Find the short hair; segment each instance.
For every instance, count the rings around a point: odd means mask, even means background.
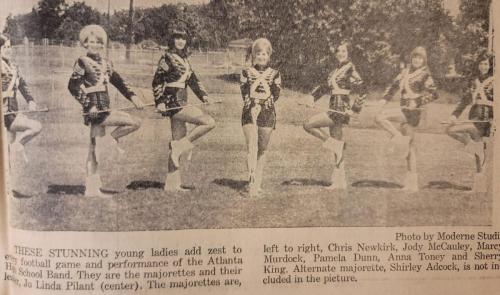
[[[251,48],[252,57],[255,58],[256,54],[261,51],[266,51],[270,57],[272,54],[272,47],[271,43],[268,39],[264,38],[259,38],[254,41]]]
[[[98,41],[99,42],[103,44],[107,44],[107,33],[101,26],[93,24],[95,25],[88,25],[82,28],[79,35],[79,40],[81,44],[81,45],[85,47],[85,42],[86,44],[90,36],[95,36]]]

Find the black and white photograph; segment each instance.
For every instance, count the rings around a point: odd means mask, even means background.
[[[487,226],[493,223],[494,99],[493,95],[495,58],[492,0],[295,0],[291,1],[243,0],[26,0],[14,1],[0,0],[0,40],[3,113],[3,140],[10,224],[13,228],[34,231],[112,232],[199,229],[340,227]]]

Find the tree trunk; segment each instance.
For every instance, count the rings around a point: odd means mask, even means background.
[[[133,0],[130,0],[129,13],[129,17],[128,30],[127,28],[128,34],[128,38],[126,46],[126,59],[129,60],[130,58],[130,53],[132,44],[134,44],[134,19],[133,21],[134,13]]]

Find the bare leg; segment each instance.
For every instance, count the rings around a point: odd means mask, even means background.
[[[418,191],[418,185],[417,162],[417,153],[415,139],[415,133],[414,128],[406,123],[402,124],[402,131],[404,136],[408,136],[410,139],[408,143],[409,144],[407,158],[406,156],[407,166],[407,174],[405,180],[404,188],[402,189],[413,192]]]
[[[35,137],[40,133],[42,129],[42,125],[38,121],[30,119],[19,113],[10,127],[10,132],[16,132],[20,133],[17,137],[17,142],[23,146]]]
[[[96,138],[91,135],[90,140],[89,149],[86,162],[86,177],[85,192],[85,196],[104,197],[109,197],[109,196],[101,192],[102,183],[98,169],[98,163],[96,153]]]
[[[390,122],[395,122],[402,123],[406,121],[406,119],[403,114],[399,108],[388,108],[383,110],[376,116],[375,120],[376,124],[380,126],[383,129],[390,133],[392,137],[399,136],[401,135],[400,131]]]
[[[133,117],[127,113],[118,111],[115,111],[110,113],[110,114],[102,124],[99,125],[104,126],[118,126],[111,132],[111,136],[118,142],[120,138],[125,136],[133,132],[134,132],[140,128],[141,123],[139,119]]]
[[[407,162],[407,167],[408,171],[416,173],[417,171],[416,149],[415,138],[415,132],[413,127],[407,124],[403,124],[402,129],[402,133],[404,136],[408,136],[410,137],[409,146],[409,150],[408,154],[406,158]]]
[[[267,127],[258,127],[258,145],[256,175],[255,184],[254,188],[257,192],[261,190],[263,174],[264,164],[265,166],[266,152],[269,143],[273,128]]]
[[[25,162],[29,162],[28,158],[25,153],[24,149],[24,145],[37,136],[41,131],[42,127],[40,122],[33,120],[29,119],[22,114],[18,114],[9,129],[10,132],[13,136],[11,143],[11,145],[15,151],[17,151],[21,153],[25,161]]]
[[[181,173],[180,167],[177,167],[173,162],[172,158],[169,156],[168,165],[168,171],[165,183],[164,190],[182,190],[181,188],[182,184]],[[181,139],[185,137],[187,132],[186,124],[184,121],[178,120],[172,117],[171,120],[171,126],[172,140],[176,141]]]
[[[210,116],[203,113],[199,108],[191,107],[189,108],[185,108],[181,111],[173,116],[172,119],[175,120],[196,125],[186,136],[179,140],[174,140],[170,143],[172,150],[171,157],[175,166],[179,166],[179,161],[180,157],[183,152],[191,150],[193,146],[192,142],[208,133],[210,131],[215,127],[215,123],[214,119]]]
[[[330,133],[330,137],[337,141],[342,143],[342,150],[345,149],[343,142],[343,131],[342,129],[343,127],[341,123],[336,123],[333,125],[331,125],[329,129]],[[335,154],[335,161],[337,168],[343,161],[343,152],[341,152]]]
[[[96,138],[91,136],[90,140],[89,149],[86,162],[86,172],[87,176],[92,175],[96,173],[98,169],[98,165],[96,153]]]
[[[316,115],[315,115],[307,120],[308,121],[304,123],[303,127],[305,131],[323,141],[324,141],[328,140],[329,136],[322,128],[325,127],[329,127],[334,123],[328,115],[327,113],[321,113]]]
[[[446,130],[446,132],[449,136],[462,143],[465,145],[469,143],[471,139],[476,139],[481,137],[478,130],[477,129],[472,123],[468,123],[466,124],[462,124],[449,126]]]
[[[345,146],[343,139],[343,126],[341,123],[337,123],[334,125],[330,126],[330,139],[334,142],[336,146],[334,154],[334,164],[332,172],[331,181],[331,185],[327,188],[332,189],[347,189],[347,184],[345,170],[344,152]]]
[[[201,109],[194,107],[185,108],[181,111],[173,116],[176,120],[182,121],[188,123],[196,125],[196,127],[191,130],[186,136],[188,141],[192,142],[210,132],[215,126],[215,120],[209,115],[203,113]]]
[[[252,183],[255,181],[255,175],[257,168],[258,150],[259,152],[258,143],[258,127],[254,124],[247,124],[242,127],[246,142],[247,148],[247,166],[249,174],[249,182]]]

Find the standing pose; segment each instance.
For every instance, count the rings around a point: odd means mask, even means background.
[[[254,41],[251,48],[252,60],[252,65],[241,72],[240,83],[241,91],[244,103],[242,114],[242,124],[247,146],[247,162],[249,174],[249,188],[250,196],[256,196],[261,193],[261,189],[266,150],[270,140],[271,135],[276,123],[276,115],[274,105],[279,97],[281,88],[281,80],[280,73],[269,66],[270,59],[272,52],[271,42],[263,37]]]
[[[107,197],[100,191],[102,184],[98,169],[98,164],[96,154],[96,137],[101,137],[105,135],[105,126],[116,127],[111,133],[112,138],[116,141],[116,148],[119,153],[125,153],[118,145],[121,137],[125,136],[137,130],[140,126],[140,121],[127,113],[110,109],[110,99],[108,91],[109,82],[118,89],[120,93],[133,103],[139,109],[143,108],[143,103],[135,94],[115,70],[111,62],[101,56],[107,41],[107,35],[103,28],[97,25],[88,25],[81,30],[79,38],[81,43],[87,50],[87,54],[78,58],[69,81],[68,88],[70,92],[83,107],[85,125],[90,125],[90,142],[88,155],[86,163],[86,196],[94,196]]]
[[[344,166],[344,156],[345,142],[343,139],[343,125],[348,125],[351,115],[360,112],[366,95],[366,90],[363,82],[354,65],[349,58],[349,52],[347,44],[341,44],[336,49],[335,55],[336,59],[336,65],[324,83],[314,89],[309,98],[309,104],[313,104],[326,93],[330,93],[330,112],[326,112],[315,115],[305,122],[303,127],[307,132],[323,141],[323,146],[332,152],[335,162],[332,175],[332,184],[328,187],[331,189],[347,189],[347,184]],[[357,94],[355,99],[350,98],[350,94]],[[329,133],[320,128],[329,127]]]
[[[451,123],[447,130],[448,135],[464,144],[465,149],[474,154],[476,165],[476,173],[474,179],[473,191],[480,192],[485,192],[487,188],[487,179],[484,174],[485,158],[485,148],[488,148],[482,138],[490,137],[491,122],[493,118],[493,86],[494,82],[493,69],[493,57],[486,54],[483,54],[478,57],[476,65],[476,73],[461,101],[453,112],[450,119]],[[470,121],[466,122],[458,122],[458,119],[466,107],[472,104],[468,117]]]
[[[411,52],[410,59],[410,66],[403,69],[393,82],[387,89],[381,102],[382,106],[392,99],[397,92],[400,97],[400,108],[384,109],[376,116],[376,123],[391,134],[391,147],[397,146],[402,147],[407,155],[407,173],[404,184],[404,189],[410,191],[418,191],[417,162],[416,155],[415,134],[414,129],[418,126],[421,117],[423,106],[432,101],[438,98],[435,85],[427,65],[427,55],[426,50],[422,47],[417,47]],[[401,132],[390,122],[391,121],[397,122],[401,124]]]
[[[174,29],[168,44],[169,47],[160,60],[154,78],[152,85],[157,109],[166,117],[170,117],[172,136],[172,140],[170,144],[171,153],[168,165],[168,170],[164,190],[183,190],[181,181],[180,168],[180,157],[185,152],[191,151],[195,140],[205,135],[215,127],[215,121],[210,115],[206,114],[199,108],[187,105],[187,85],[191,88],[197,97],[204,103],[210,103],[211,101],[202,85],[195,74],[188,60],[187,37],[187,32],[182,29]],[[187,132],[186,123],[197,125],[191,131]]]
[[[42,127],[40,122],[30,119],[21,113],[16,113],[19,111],[17,97],[18,89],[27,102],[30,111],[36,111],[36,104],[29,90],[26,82],[20,74],[16,66],[11,61],[11,57],[12,53],[10,40],[5,36],[0,36],[1,52],[1,61],[2,73],[1,77],[2,87],[2,93],[4,113],[4,123],[7,130],[10,144],[13,149],[21,153],[26,161],[29,161],[24,152],[24,145],[38,135],[41,131]]]

